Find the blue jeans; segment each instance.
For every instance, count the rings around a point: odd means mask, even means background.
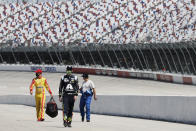
[[[82,94],[80,101],[80,112],[83,119],[85,116],[84,108],[86,105],[86,120],[90,120],[90,106],[92,98],[92,95],[90,95]]]

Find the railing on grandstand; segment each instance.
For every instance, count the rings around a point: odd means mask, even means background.
[[[196,41],[183,42],[179,43],[140,43],[118,44],[86,43],[78,43],[77,41],[70,43],[65,44],[59,43],[49,43],[41,44],[38,46],[28,46],[25,44],[16,44],[11,42],[0,44],[0,63],[5,63],[30,64],[38,64],[71,65],[78,65],[98,67],[115,68],[132,70],[149,71],[168,72],[172,73],[189,74],[196,75]]]

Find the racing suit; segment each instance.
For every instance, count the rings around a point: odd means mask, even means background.
[[[33,91],[34,86],[36,88],[35,97],[36,104],[37,120],[39,121],[44,119],[44,115],[45,99],[46,99],[45,92],[45,88],[46,88],[48,92],[52,95],[51,89],[50,89],[48,84],[46,78],[43,77],[39,78],[35,78],[33,79],[31,84],[30,87],[30,91]]]
[[[62,104],[63,108],[63,120],[65,121],[69,121],[71,124],[72,119],[72,115],[74,104],[75,101],[74,96],[77,96],[78,94],[79,87],[78,82],[78,80],[77,76],[71,75],[66,75],[62,77],[60,81],[59,90],[59,98],[62,98],[63,106]]]

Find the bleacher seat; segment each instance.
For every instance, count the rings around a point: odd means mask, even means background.
[[[49,1],[45,1],[38,3],[34,2],[30,3],[17,3],[12,0],[10,0],[10,3],[0,2],[0,42],[5,42],[12,39],[15,42],[24,43],[28,46],[33,45],[44,45],[40,43],[45,43],[49,46],[49,43],[57,43],[60,41],[63,43],[73,42],[77,40],[83,43],[103,42],[104,43],[118,43],[141,42],[177,42],[185,40],[196,40],[196,5],[194,0],[116,0],[99,0],[95,1],[87,0],[78,0],[54,2]]]

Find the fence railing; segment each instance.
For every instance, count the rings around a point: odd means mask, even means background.
[[[196,41],[191,42],[171,43],[145,43],[115,44],[101,44],[96,43],[82,44],[78,43],[60,44],[47,44],[42,44],[46,46],[24,46],[27,44],[21,44],[14,46],[10,43],[0,44],[0,63],[4,63],[39,64],[57,64],[64,65],[68,64],[72,65],[95,66],[116,68],[125,69],[132,69],[144,71],[161,71],[171,73],[189,74],[196,75]]]

